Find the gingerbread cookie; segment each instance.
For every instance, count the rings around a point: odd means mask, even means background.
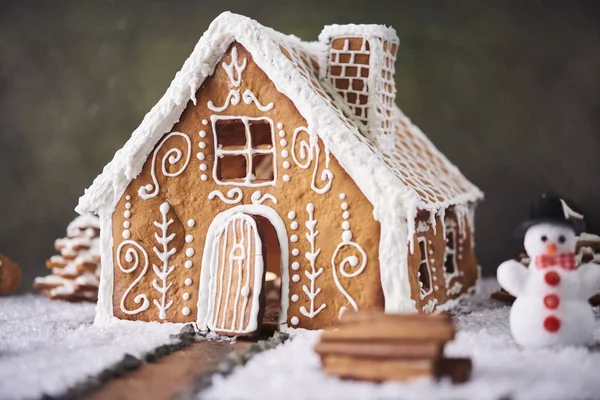
[[[379,382],[393,380],[408,380],[425,376],[441,377],[448,376],[455,382],[464,382],[470,376],[471,362],[467,359],[448,358],[444,356],[444,345],[455,337],[455,328],[448,314],[393,314],[387,315],[377,312],[346,313],[336,330],[323,332],[319,343],[315,347],[315,352],[320,356],[323,369],[326,373],[344,378]]]
[[[6,256],[0,253],[0,295],[4,294],[8,294],[14,291],[19,286],[21,277],[21,272],[17,264],[15,263]]]

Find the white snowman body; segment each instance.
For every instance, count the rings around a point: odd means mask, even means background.
[[[510,313],[510,328],[516,342],[525,347],[542,347],[564,345],[584,345],[593,341],[594,320],[593,311],[587,300],[600,288],[600,266],[593,264],[585,264],[576,268],[574,255],[577,239],[573,230],[569,226],[545,222],[530,227],[525,236],[525,248],[531,259],[529,269],[513,259],[500,265],[497,273],[499,284],[516,298]]]

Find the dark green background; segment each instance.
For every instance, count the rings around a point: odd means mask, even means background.
[[[53,253],[53,239],[63,235],[79,196],[123,144],[148,111],[162,95],[210,21],[222,11],[229,10],[250,16],[270,27],[314,41],[325,23],[380,23],[394,26],[401,40],[397,65],[398,104],[463,172],[487,194],[477,213],[477,251],[485,273],[493,274],[499,262],[513,256],[521,245],[511,238],[511,229],[525,217],[530,199],[549,188],[568,194],[585,210],[591,226],[600,227],[600,2],[493,1],[260,1],[10,1],[0,1],[0,250],[20,263],[25,273],[21,290],[28,289],[34,276],[45,273],[44,260]]]

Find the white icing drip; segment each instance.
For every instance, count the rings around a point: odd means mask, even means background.
[[[417,225],[416,232],[419,233],[423,233],[428,232],[430,228],[428,223],[424,221],[419,221]]]
[[[323,290],[316,287],[316,281],[323,272],[323,268],[316,268],[316,260],[322,249],[316,247],[316,238],[319,233],[315,228],[318,221],[314,217],[314,212],[315,208],[313,204],[309,203],[306,208],[308,214],[308,218],[305,224],[308,230],[306,234],[306,238],[310,245],[310,251],[305,254],[305,258],[309,261],[310,267],[310,271],[306,270],[304,271],[305,275],[310,282],[310,288],[303,284],[303,291],[309,299],[310,303],[310,308],[307,310],[305,306],[301,306],[299,310],[302,315],[312,319],[322,311],[327,306],[324,302],[316,309],[315,300],[316,296]]]
[[[167,177],[174,177],[180,175],[186,168],[189,162],[191,154],[191,142],[189,138],[186,134],[178,132],[172,132],[162,140],[153,153],[151,168],[151,175],[153,183],[140,187],[138,191],[139,196],[144,200],[155,197],[158,195],[160,189],[156,175],[156,158],[163,145],[170,139],[174,137],[181,137],[185,139],[187,146],[186,154],[187,154],[185,161],[181,167],[174,172],[168,172],[166,168],[166,162],[168,161],[170,165],[175,165],[182,159],[183,153],[179,148],[175,147],[168,150],[162,158],[161,167],[162,174]]]
[[[430,210],[429,214],[429,218],[428,223],[432,226],[434,237],[437,233],[436,212],[436,210]]]
[[[304,127],[299,127],[294,130],[292,142],[292,157],[297,166],[303,169],[308,169],[314,159],[314,168],[312,176],[311,185],[312,190],[319,194],[325,194],[330,190],[334,176],[332,172],[329,170],[330,154],[327,148],[325,148],[326,160],[325,168],[322,172],[320,177],[321,181],[325,183],[324,187],[319,188],[316,183],[319,162],[320,148],[319,142],[316,134],[309,133],[308,129]],[[296,151],[298,137],[303,131],[309,135],[309,141],[301,140],[299,143],[299,153],[297,156]]]
[[[209,193],[208,198],[210,201],[216,197],[220,198],[220,199],[227,204],[236,204],[242,201],[243,195],[241,188],[231,188],[227,193],[227,197],[219,190],[215,190]]]
[[[155,221],[154,225],[159,229],[160,235],[155,233],[154,238],[162,248],[153,247],[154,252],[162,262],[162,266],[160,269],[157,265],[153,264],[153,270],[160,281],[153,279],[152,285],[161,295],[161,301],[154,299],[153,302],[159,311],[159,318],[164,321],[167,317],[167,310],[173,305],[173,300],[167,301],[167,292],[174,282],[167,283],[169,275],[174,271],[175,266],[169,266],[169,260],[176,252],[175,248],[168,248],[169,243],[176,237],[175,233],[168,235],[168,228],[174,222],[173,219],[168,219],[167,215],[170,209],[169,203],[165,202],[160,205],[159,209],[162,218],[160,222]]]
[[[140,263],[140,256],[138,250],[143,256],[143,264],[142,271],[138,276],[126,290],[121,298],[120,305],[120,310],[128,315],[134,315],[149,309],[150,303],[146,294],[138,294],[134,299],[134,303],[139,304],[142,302],[141,306],[133,310],[126,309],[125,304],[126,299],[133,287],[137,285],[145,275],[149,266],[148,259],[148,255],[145,249],[138,243],[132,240],[126,240],[121,242],[117,250],[117,263],[119,268],[123,273],[128,274],[133,273],[138,267]],[[133,246],[126,249],[125,256],[125,262],[134,264],[129,268],[125,268],[121,262],[122,251],[126,246]]]
[[[256,191],[252,193],[251,199],[252,203],[260,205],[261,204],[265,201],[267,200],[271,200],[274,204],[278,204],[278,200],[272,195],[267,193],[267,194],[262,195],[261,191]]]
[[[418,211],[416,207],[412,207],[407,209],[406,221],[407,225],[407,236],[410,252],[412,254],[414,254],[414,239],[416,231],[416,219]]]

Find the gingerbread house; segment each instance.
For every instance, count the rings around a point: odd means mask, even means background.
[[[166,92],[80,200],[77,211],[100,215],[102,267],[96,322],[103,323],[113,319],[197,323],[199,328],[237,336],[257,332],[264,309],[264,276],[268,270],[281,278],[279,325],[312,329],[327,327],[348,310],[377,309],[392,313],[444,309],[475,286],[478,274],[473,237],[474,207],[483,196],[395,105],[394,64],[399,41],[393,28],[375,25],[335,25],[325,27],[317,42],[305,42],[275,31],[245,17],[226,12],[213,21]]]

